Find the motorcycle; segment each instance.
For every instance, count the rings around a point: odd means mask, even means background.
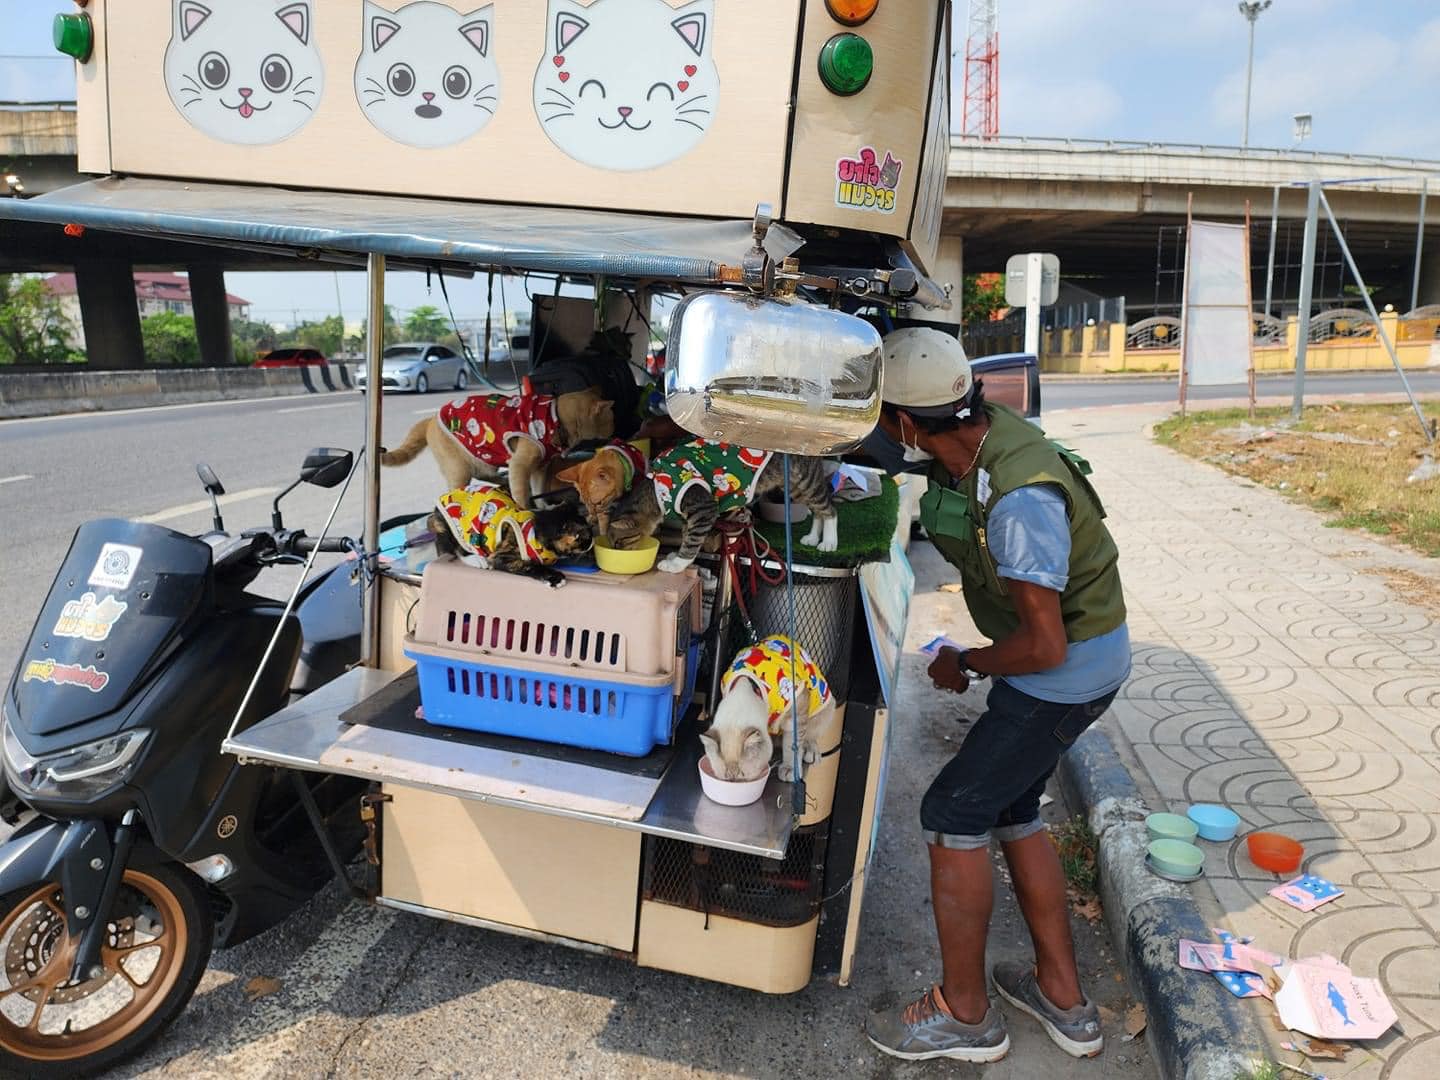
[[[28,810],[0,852],[0,1071],[30,1076],[70,1076],[107,1067],[137,1052],[186,1007],[215,948],[235,945],[280,922],[324,886],[361,849],[360,780],[240,764],[218,748],[233,720],[239,731],[345,671],[361,654],[360,562],[352,559],[310,579],[287,606],[247,590],[267,568],[300,562],[312,551],[359,554],[355,543],[284,528],[279,501],[302,482],[329,489],[348,479],[355,461],[350,451],[319,449],[308,454],[298,479],[275,499],[270,527],[226,533],[217,502],[224,489],[207,465],[196,467],[214,507],[213,530],[195,537],[154,525],[111,519],[88,522],[78,529],[0,705],[0,756],[11,797]]]

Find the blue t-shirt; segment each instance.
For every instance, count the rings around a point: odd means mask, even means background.
[[[986,537],[1001,578],[1027,582],[1061,593],[1067,585],[1071,537],[1064,496],[1051,484],[1020,487],[1002,496],[989,513]],[[1084,703],[1117,689],[1130,674],[1131,656],[1127,625],[1123,625],[1099,637],[1069,644],[1065,660],[1056,668],[1034,674],[1002,676],[1005,682],[1037,699],[1061,703]]]

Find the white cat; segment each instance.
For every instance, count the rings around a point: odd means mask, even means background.
[[[171,101],[189,124],[209,136],[225,142],[252,145],[276,143],[295,133],[312,118],[324,91],[324,68],[314,41],[313,0],[283,3],[267,0],[172,0],[172,34],[164,57],[164,78]]]
[[[697,0],[674,9],[664,0],[596,0],[586,8],[571,0],[549,0],[546,49],[534,79],[534,105],[543,129],[556,146],[576,161],[607,170],[647,170],[674,160],[693,149],[706,135],[718,105],[720,86],[712,51],[715,0]]]
[[[782,750],[778,779],[789,783],[795,779],[795,742],[791,704],[795,696],[795,678],[800,682],[799,741],[803,762],[818,760],[814,736],[829,729],[836,705],[825,679],[808,653],[784,635],[771,635],[739,650],[721,681],[722,696],[709,728],[700,736],[715,776],[727,780],[750,780],[760,777],[770,765],[774,744]]]
[[[500,100],[500,80],[493,47],[493,3],[465,14],[432,0],[419,0],[392,12],[368,0],[364,4],[364,45],[355,68],[355,92],[367,119],[390,139],[411,146],[429,148],[453,145],[478,133],[494,115]]]

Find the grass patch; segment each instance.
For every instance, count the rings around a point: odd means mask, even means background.
[[[1356,405],[1334,404],[1307,408],[1300,422],[1292,424],[1287,408],[1259,409],[1253,421],[1244,408],[1195,413],[1158,424],[1154,432],[1158,442],[1297,499],[1314,508],[1333,515],[1327,526],[1359,530],[1398,541],[1429,556],[1440,557],[1440,480],[1406,483],[1428,446],[1408,405]]]
[[[1251,1069],[1236,1075],[1236,1080],[1284,1080],[1287,1074],[1275,1064],[1269,1061],[1256,1063]]]
[[[899,488],[890,478],[884,478],[879,496],[854,502],[839,501],[835,503],[838,515],[838,549],[833,553],[824,553],[798,542],[812,528],[810,519],[793,524],[792,531],[797,562],[815,566],[847,568],[869,561],[888,559],[891,540],[895,533],[899,509]],[[785,548],[784,525],[760,519],[757,512],[754,519],[755,530],[783,557]]]
[[[1098,886],[1098,839],[1083,815],[1078,815],[1051,827],[1050,834],[1059,855],[1067,884],[1077,894],[1084,897],[1095,896]]]

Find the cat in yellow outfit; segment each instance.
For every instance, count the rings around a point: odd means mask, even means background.
[[[817,760],[812,732],[824,730],[836,705],[825,677],[806,650],[785,635],[770,635],[738,652],[721,681],[722,696],[711,725],[701,736],[715,776],[729,780],[757,779],[770,765],[775,743],[781,748],[780,780],[788,782],[795,778],[794,740],[791,728],[792,704],[798,698],[799,739],[804,762]]]
[[[532,511],[519,509],[510,494],[496,484],[474,480],[467,487],[446,492],[439,497],[429,520],[439,554],[459,557],[480,566],[535,577],[557,589],[565,583],[564,575],[552,566],[560,558],[583,554],[593,547],[593,533],[580,507],[568,501],[556,508]]]

